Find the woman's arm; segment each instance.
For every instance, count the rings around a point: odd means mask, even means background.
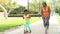
[[[43,11],[41,7],[41,15],[43,18]]]
[[[49,12],[49,17],[51,12],[50,8],[49,6],[48,8]]]

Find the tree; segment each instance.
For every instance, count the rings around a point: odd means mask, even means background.
[[[0,9],[1,7],[4,12],[5,19],[6,18],[8,18],[8,16],[12,9],[18,8],[18,7],[14,1],[12,4],[12,0],[0,0]],[[9,10],[8,11],[8,9],[9,9]]]
[[[31,0],[34,2],[29,3],[29,9],[35,11],[33,12],[38,12],[39,10],[39,2],[36,0]]]

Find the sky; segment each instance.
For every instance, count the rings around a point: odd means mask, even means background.
[[[17,0],[16,1],[18,5],[27,6],[28,4],[28,2],[27,3],[28,0]],[[30,2],[32,2],[32,0],[29,0],[29,3]],[[45,1],[50,2],[50,0],[47,0]],[[40,0],[36,0],[38,1]]]
[[[27,0],[17,0],[17,2],[16,0],[17,4],[24,6],[27,6],[28,5]],[[32,2],[32,0],[29,0],[29,2]]]

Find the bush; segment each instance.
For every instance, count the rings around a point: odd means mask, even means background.
[[[54,11],[60,15],[60,7],[56,7],[56,11]]]
[[[9,14],[11,15],[7,15],[10,17],[23,17],[23,14]],[[40,17],[42,15],[36,14],[30,14],[31,17]]]
[[[22,14],[24,12],[25,8],[24,6],[20,6],[20,7],[15,9],[10,12],[10,14]]]
[[[13,11],[11,12],[9,13],[11,14],[17,14],[17,11]]]

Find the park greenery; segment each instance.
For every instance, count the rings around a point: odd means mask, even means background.
[[[0,32],[13,28],[15,28],[15,27],[23,25],[25,23],[24,19],[20,18],[14,18],[16,17],[10,19],[4,20],[0,20]],[[35,17],[30,19],[30,23],[32,23],[36,22],[36,21],[41,19],[42,18]]]
[[[27,8],[28,9],[28,6],[26,7],[26,6],[18,5],[16,4],[16,2],[12,2],[12,0],[0,0],[0,6],[1,8],[0,8],[0,11],[4,11],[5,13],[4,15],[5,15],[5,17],[7,17],[10,16],[11,14],[15,14],[16,15],[16,14],[23,14],[25,9]],[[33,2],[29,2],[29,12],[30,14],[39,14],[40,11],[41,11],[41,6],[42,6],[42,3],[44,0],[39,0],[38,2],[37,0],[32,0]],[[49,3],[47,2],[48,6],[50,6],[50,9],[52,7],[53,3],[55,7],[55,9],[54,9],[56,13],[58,13],[60,15],[60,6],[59,6],[60,4],[59,4],[60,0],[54,0],[54,1],[50,2]],[[55,2],[55,3],[54,2]],[[28,4],[28,3],[27,4]],[[57,5],[58,4],[58,5]],[[53,11],[52,12],[53,12]],[[6,14],[6,15],[5,14]]]
[[[22,17],[24,13],[24,11],[26,8],[27,10],[29,6],[29,14],[33,17],[34,17],[36,18],[31,18],[30,21],[32,23],[36,21],[41,19],[40,17],[39,19],[40,15],[41,8],[42,6],[42,2],[45,0],[38,0],[40,1],[35,0],[31,0],[33,1],[31,3],[30,1],[28,6],[17,5],[17,4],[14,0],[14,2],[11,0],[0,0],[0,12],[4,12],[4,16],[5,18],[12,17],[13,17],[13,19],[9,19],[3,20],[4,19],[0,20],[0,31],[3,31],[12,27],[20,26],[24,24],[24,20],[21,18],[14,18],[17,17]],[[54,9],[56,14],[57,13],[60,15],[60,0],[54,0],[48,3],[47,1],[48,6],[51,8],[51,11],[52,12],[54,11],[52,10],[54,8],[56,9]],[[59,24],[60,22],[60,17],[59,15],[58,18]],[[52,4],[54,7],[52,8]],[[39,16],[38,18],[35,17]],[[29,3],[27,3],[27,4],[28,4]]]

